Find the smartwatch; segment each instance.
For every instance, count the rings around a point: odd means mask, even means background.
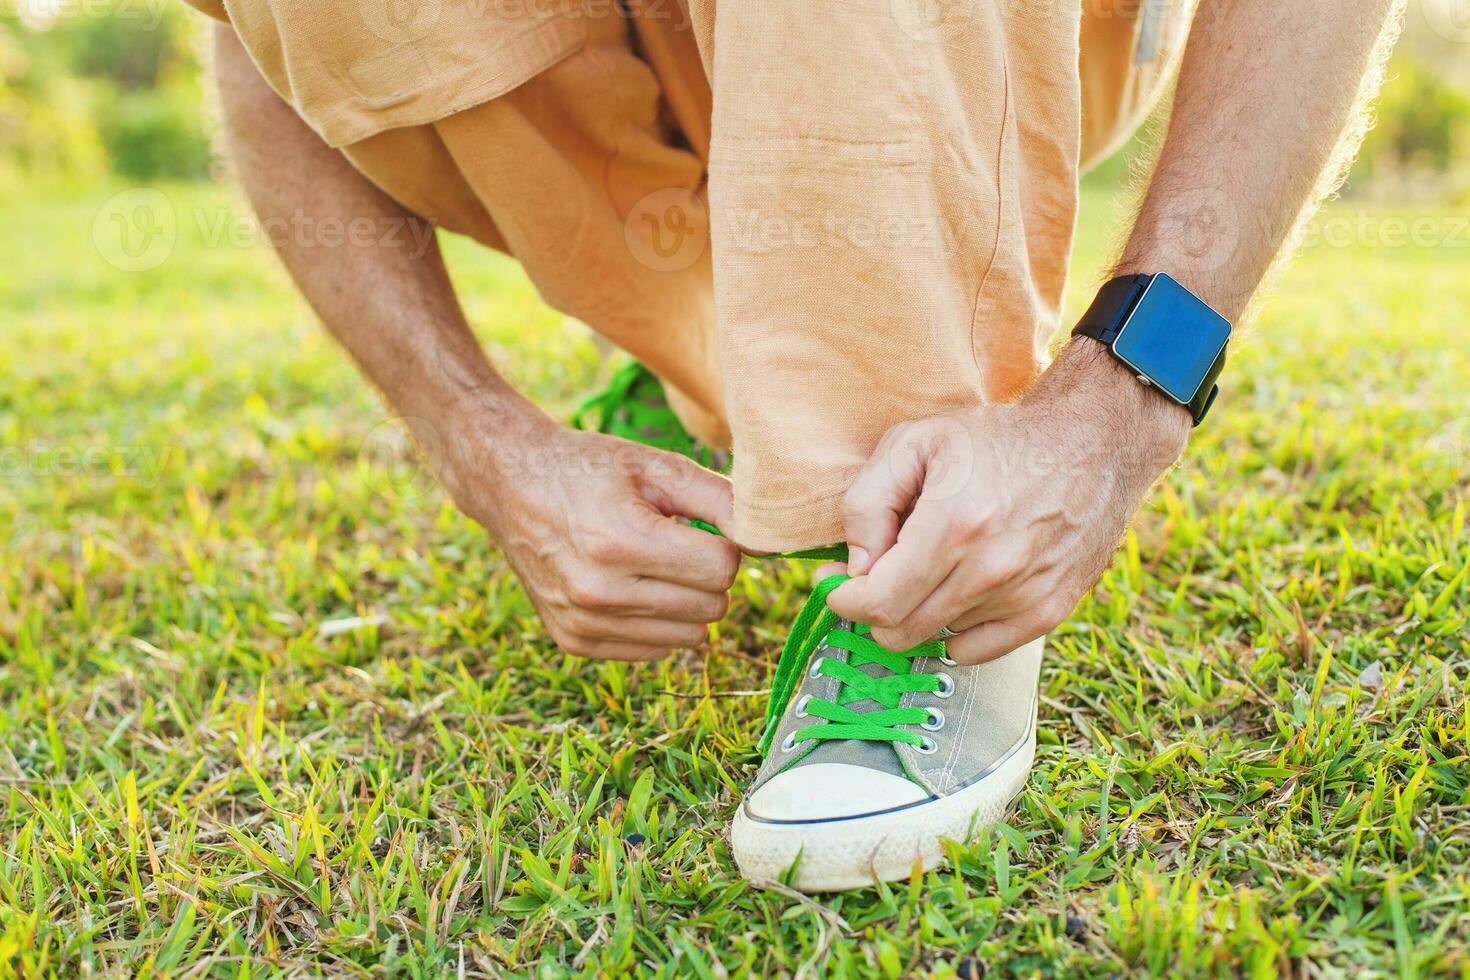
[[[1231,325],[1228,320],[1166,273],[1121,276],[1106,283],[1072,332],[1074,336],[1086,336],[1101,343],[1144,384],[1189,411],[1196,426],[1205,418],[1219,391],[1216,380],[1224,366]]]

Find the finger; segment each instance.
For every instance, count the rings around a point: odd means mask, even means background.
[[[627,606],[617,614],[626,617],[643,617],[692,624],[708,624],[722,619],[728,610],[730,599],[728,591],[706,591],[657,579],[643,578],[632,583],[627,589]]]
[[[611,643],[649,648],[653,647],[674,649],[697,647],[706,641],[708,634],[707,624],[675,622],[651,617],[630,617],[602,616],[585,623],[578,623],[577,632],[583,639],[597,643]]]
[[[849,564],[842,562],[826,562],[818,567],[813,574],[813,582],[819,582],[823,579],[833,575],[844,574],[848,574]]]
[[[608,660],[630,662],[649,662],[663,659],[673,653],[673,648],[645,646],[608,641],[578,640],[560,645],[563,651],[574,656],[596,660]]]
[[[907,650],[936,635],[942,627],[948,626],[958,617],[966,612],[969,605],[967,581],[961,567],[956,566],[938,587],[895,627],[872,627],[871,636],[889,650]]]
[[[639,473],[639,485],[645,499],[662,514],[669,517],[697,518],[710,524],[727,534],[733,526],[733,491],[729,479],[674,453],[659,453],[648,462]]]
[[[995,660],[1044,635],[1048,631],[1044,624],[1028,616],[1021,616],[1011,619],[990,621],[971,628],[947,640],[947,652],[949,657],[963,665],[970,666]]]
[[[741,551],[731,540],[670,520],[649,508],[634,520],[637,552],[625,567],[643,576],[707,592],[727,592],[739,570]]]
[[[934,636],[945,626],[957,633],[988,621],[1007,619],[1033,605],[1037,579],[1027,576],[1020,565],[984,561],[959,564],[938,588],[903,621],[890,630],[872,632],[878,641],[891,649],[899,649],[891,644],[903,643],[905,649]]]
[[[605,512],[604,526],[588,530],[581,554],[594,565],[609,573],[621,573],[661,580],[708,592],[728,591],[739,568],[740,550],[728,539],[678,522],[667,517],[641,496],[634,494],[620,500]]]
[[[890,430],[850,485],[842,501],[842,515],[849,552],[849,573],[855,576],[866,575],[875,562],[889,551],[899,538],[900,525],[922,488],[925,470],[924,459],[903,436],[906,426],[900,426]]]
[[[874,564],[869,574],[854,578],[832,592],[828,600],[829,607],[840,616],[869,626],[891,628],[902,622],[947,578],[958,562],[956,550],[945,547],[946,521],[942,520],[940,512],[928,512],[920,505],[905,523],[897,543]]]
[[[1008,594],[1004,596],[993,594],[979,604],[958,614],[951,620],[943,624],[957,633],[966,631],[987,622],[1008,620],[1026,610],[1024,601]]]
[[[1048,629],[1069,615],[1072,607],[1065,604],[1066,589],[1060,577],[1048,570],[1037,574],[1034,569],[1028,573],[1023,566],[1003,563],[989,565],[989,579],[981,578],[977,587],[970,590],[972,595],[980,596],[967,609],[944,624],[956,632],[962,632],[986,622],[1013,619],[1029,611],[1037,621],[1049,615],[1056,615],[1055,622],[1041,624]],[[988,574],[982,569],[981,576]]]

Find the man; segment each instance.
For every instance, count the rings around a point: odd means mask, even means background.
[[[330,251],[288,241],[279,252],[308,301],[414,431],[453,500],[497,539],[557,643],[580,655],[645,661],[697,643],[724,611],[741,552],[798,552],[846,542],[847,563],[827,566],[777,665],[763,765],[734,819],[733,852],[745,875],[768,880],[795,864],[798,888],[850,888],[939,862],[941,843],[999,818],[1031,767],[1041,642],[1096,580],[1149,487],[1176,459],[1213,398],[1227,337],[1303,213],[1343,172],[1394,24],[1394,0],[1202,0],[1194,15],[1162,0],[735,2],[654,0],[423,4],[403,9],[369,0],[190,0],[218,18],[217,67],[231,157],[261,217],[384,223],[428,219],[516,256],[545,298],[639,359],[602,406],[604,429],[691,451],[691,441],[733,449],[732,481],[665,450],[557,425],[497,376],[465,322],[436,250],[419,257],[371,235]],[[1070,250],[1080,170],[1128,134],[1177,63],[1171,123],[1115,272],[1075,337],[1047,364]]]

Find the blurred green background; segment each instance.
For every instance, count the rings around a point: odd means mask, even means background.
[[[0,193],[13,192],[25,181],[93,182],[110,174],[136,181],[208,179],[211,169],[205,80],[200,58],[204,20],[178,0],[0,0]],[[1370,135],[1346,191],[1347,195],[1460,202],[1470,197],[1470,31],[1462,0],[1417,0],[1411,7],[1379,109],[1379,123]]]

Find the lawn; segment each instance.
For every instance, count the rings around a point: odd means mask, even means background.
[[[752,771],[773,656],[808,587],[807,570],[751,562],[708,645],[649,668],[575,661],[552,648],[494,546],[401,454],[386,412],[312,320],[226,190],[182,184],[152,199],[156,251],[119,252],[109,190],[43,192],[0,204],[0,675],[0,973],[393,974],[925,975],[1358,974],[1470,976],[1470,532],[1470,334],[1470,235],[1456,212],[1337,205],[1233,359],[1221,404],[1146,507],[1113,567],[1053,639],[1044,668],[1039,760],[1009,824],[952,853],[954,867],[907,883],[817,900],[749,887],[737,877],[723,830]],[[600,359],[584,332],[543,307],[512,264],[453,240],[447,246],[471,316],[501,366],[552,411],[564,413],[597,383]],[[1094,284],[1117,215],[1109,187],[1088,187],[1072,305]]]

